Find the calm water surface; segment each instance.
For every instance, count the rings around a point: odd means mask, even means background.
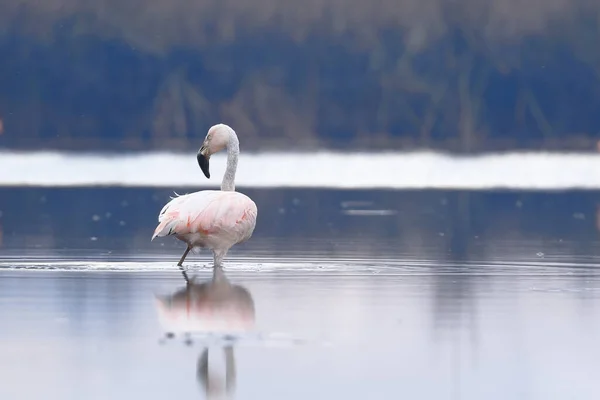
[[[256,199],[261,215],[254,238],[230,253],[223,271],[212,272],[209,254],[193,255],[188,265],[196,280],[188,288],[174,265],[184,248],[174,240],[149,241],[159,211],[170,191],[150,189],[86,189],[5,188],[0,190],[0,399],[162,399],[166,398],[305,399],[597,399],[600,395],[600,280],[597,206],[600,192],[541,193],[503,192],[264,190],[244,191]]]

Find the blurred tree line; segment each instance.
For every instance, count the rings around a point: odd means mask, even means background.
[[[242,137],[245,150],[329,147],[343,149],[438,148],[462,152],[513,148],[594,149],[600,132],[600,2],[589,0],[395,0],[360,1],[308,0],[303,2],[276,0],[143,0],[0,0],[0,145],[16,148],[49,148],[131,150],[196,148],[209,126],[220,121],[232,125]]]

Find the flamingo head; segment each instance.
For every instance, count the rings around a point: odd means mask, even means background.
[[[224,124],[218,124],[211,127],[208,132],[200,149],[197,154],[197,160],[200,167],[206,177],[210,178],[209,164],[210,156],[226,148],[229,142],[230,134],[232,130],[230,127]]]

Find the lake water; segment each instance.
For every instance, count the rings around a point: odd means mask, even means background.
[[[232,249],[213,281],[210,253],[189,256],[187,264],[196,280],[187,288],[175,265],[185,247],[171,237],[149,242],[159,211],[174,189],[183,194],[187,188],[83,188],[4,187],[0,191],[0,399],[162,399],[169,398],[302,399],[597,399],[600,395],[600,241],[600,191],[541,192],[427,190],[243,189],[259,206],[259,221],[252,240]]]

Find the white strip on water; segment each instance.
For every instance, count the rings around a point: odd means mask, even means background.
[[[514,189],[600,189],[600,155],[593,154],[547,153],[506,153],[462,157],[430,152],[392,153],[334,153],[330,152],[292,153],[243,153],[239,161],[236,182],[239,187],[302,187],[422,189],[426,188],[469,189],[509,188]],[[225,168],[225,154],[217,154],[210,159],[211,179],[207,180],[198,167],[195,154],[155,153],[127,154],[85,154],[50,152],[22,152],[0,152],[0,186],[102,186],[187,187],[218,188]]]

